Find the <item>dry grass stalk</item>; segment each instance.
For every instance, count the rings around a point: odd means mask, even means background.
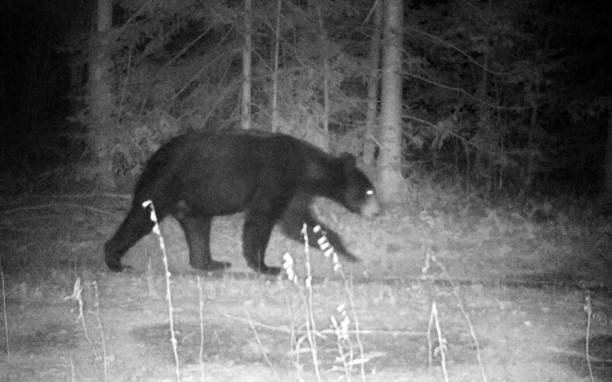
[[[587,291],[585,298],[585,304],[584,309],[587,315],[586,337],[585,340],[585,348],[586,360],[590,378],[590,382],[594,382],[594,377],[591,363],[590,352],[590,334],[592,319],[592,306],[590,293]]]
[[[81,322],[81,324],[86,341],[90,344],[93,350],[95,359],[99,359],[100,355],[96,345],[92,340],[89,334],[87,324],[86,317],[84,313],[84,303],[82,295],[83,289],[81,285],[81,278],[77,277],[73,286],[73,291],[71,295],[64,298],[64,300],[74,300],[77,304],[77,308],[78,312],[77,316],[77,320]]]
[[[289,328],[285,330],[291,334],[291,352],[296,355],[295,365],[298,372],[298,380],[302,380],[300,376],[302,369],[299,356],[302,352],[301,346],[307,340],[309,344],[309,351],[311,355],[317,380],[321,381],[319,366],[319,358],[316,337],[328,333],[335,335],[338,355],[337,360],[341,363],[340,368],[335,367],[336,370],[342,370],[346,381],[350,381],[353,367],[359,364],[360,368],[361,381],[365,381],[365,365],[372,357],[365,355],[360,335],[361,331],[354,301],[351,280],[345,275],[337,253],[328,240],[320,226],[315,226],[312,231],[320,235],[317,244],[327,257],[331,257],[334,271],[342,278],[344,289],[348,304],[344,303],[340,304],[338,311],[341,315],[341,320],[332,315],[331,320],[332,329],[317,331],[315,323],[313,304],[312,275],[311,269],[308,230],[304,224],[301,232],[304,239],[305,267],[306,277],[302,284],[293,267],[293,259],[289,253],[285,253],[283,257],[283,267],[289,280],[297,287],[305,308],[305,330],[296,330],[292,321]],[[359,357],[355,359],[354,345],[350,339],[353,334],[359,351]],[[299,333],[304,333],[298,338],[294,337]],[[351,324],[355,326],[355,330],[350,329]],[[291,308],[289,303],[288,305],[291,314]],[[251,321],[250,325],[255,326]]]
[[[294,364],[298,373],[298,380],[302,382],[301,374],[303,367],[300,360],[300,355],[302,352],[302,345],[304,341],[308,341],[309,345],[308,351],[311,355],[313,363],[313,367],[318,381],[321,381],[316,341],[315,337],[319,333],[315,333],[314,318],[312,303],[312,288],[311,279],[307,277],[303,286],[293,268],[294,262],[292,257],[289,253],[285,253],[283,257],[283,266],[288,278],[297,288],[304,306],[304,325],[305,327],[304,334],[293,340],[291,352],[296,356]],[[290,325],[293,338],[298,331],[293,328],[294,323],[292,319]],[[310,289],[311,298],[307,297]],[[291,318],[294,315],[290,314]]]
[[[342,318],[339,322],[333,314],[330,318],[336,339],[336,346],[338,353],[338,359],[342,365],[342,369],[346,381],[351,382],[351,370],[350,363],[353,359],[353,354],[348,332],[348,328],[350,325],[350,320],[343,304],[337,307],[337,309]],[[345,346],[348,350],[347,354],[345,350]]]
[[[76,380],[76,374],[74,364],[72,356],[69,360],[70,372],[70,381],[73,382]]]
[[[204,304],[203,293],[200,279],[199,274],[196,278],[196,281],[198,290],[199,312],[200,336],[199,356],[200,376],[200,381],[204,382],[204,365],[203,361],[204,351],[204,323],[203,314]]]
[[[316,327],[314,315],[313,304],[312,273],[310,260],[309,241],[306,224],[304,224],[302,228],[302,234],[304,238],[304,250],[306,258],[305,268],[306,266],[306,278],[304,283],[306,292],[305,297],[306,308],[305,312],[306,316],[306,328],[307,332],[306,335],[310,346],[310,350],[313,362],[314,369],[317,381],[321,381],[321,378],[319,366],[318,351],[316,339]]]
[[[175,364],[175,374],[177,382],[181,380],[179,357],[178,358],[177,340],[174,325],[174,321],[171,289],[170,288],[170,278],[171,274],[169,270],[168,258],[164,240],[159,227],[159,223],[156,215],[154,206],[151,200],[148,200],[142,203],[143,208],[151,207],[151,219],[154,223],[153,231],[159,240],[159,245],[163,255],[163,259],[166,287],[166,298],[168,307],[169,323],[170,332],[171,336],[170,340],[172,347]]]
[[[274,371],[276,378],[279,382],[282,382],[282,380],[278,374],[274,366],[269,358],[267,354],[269,352],[265,348],[255,327],[248,311],[245,310],[246,315],[251,328],[253,332],[260,351],[265,361],[270,368],[270,369]]]
[[[441,359],[441,365],[444,377],[445,382],[449,381],[446,365],[446,358],[447,342],[445,338],[443,337],[439,320],[436,302],[434,301],[432,305],[428,328],[428,344],[429,356],[430,368],[431,366],[432,354],[439,354]],[[437,346],[433,349],[433,344],[429,333],[431,332],[433,326],[435,326],[437,337],[438,342]]]
[[[318,233],[322,234],[317,243],[320,249],[326,257],[331,257],[334,271],[336,273],[342,278],[344,289],[348,302],[355,328],[354,333],[359,352],[359,358],[354,360],[352,356],[348,363],[350,367],[358,363],[360,367],[360,373],[362,381],[365,381],[365,365],[370,359],[366,357],[361,337],[361,333],[359,321],[354,301],[352,283],[350,279],[346,277],[341,264],[337,253],[327,238],[321,226],[318,225],[313,228],[314,233]],[[345,328],[347,334],[352,332],[348,328]]]
[[[104,381],[107,382],[108,380],[108,361],[106,345],[103,326],[102,324],[99,306],[99,295],[98,291],[97,282],[93,280],[92,284],[94,292],[94,304],[96,320],[97,320],[98,329],[100,333],[101,342],[102,350],[102,356],[104,377]]]
[[[6,295],[4,275],[3,270],[2,263],[0,260],[0,277],[2,292],[3,319],[5,336],[5,341],[6,353],[7,361],[11,360],[10,359],[9,334],[8,327],[8,322],[6,304]]]
[[[476,356],[480,370],[483,382],[488,382],[488,380],[482,359],[481,352],[481,348],[472,323],[471,320],[459,295],[458,289],[456,285],[451,278],[445,267],[441,262],[437,260],[435,256],[431,256],[431,260],[441,269],[444,276],[450,284],[452,288],[453,294],[457,302],[463,317],[468,327],[472,340],[474,343],[476,351]]]

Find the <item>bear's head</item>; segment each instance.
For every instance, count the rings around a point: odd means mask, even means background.
[[[344,154],[339,158],[342,162],[343,182],[341,203],[350,211],[361,215],[368,218],[372,218],[381,212],[381,208],[376,195],[374,187],[370,181],[361,170],[356,167],[356,160],[354,156],[350,154]]]

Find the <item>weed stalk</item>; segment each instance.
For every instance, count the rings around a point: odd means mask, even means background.
[[[196,281],[198,290],[199,310],[200,337],[199,355],[200,375],[200,381],[204,382],[204,365],[203,361],[204,351],[204,323],[203,314],[204,304],[203,293],[200,278],[197,274]]]
[[[488,382],[488,380],[482,359],[481,352],[481,348],[471,320],[459,295],[458,288],[452,280],[444,265],[439,261],[437,260],[435,256],[427,255],[431,256],[431,260],[441,269],[444,276],[449,282],[452,288],[453,294],[457,302],[458,306],[467,325],[470,333],[471,338],[474,343],[476,351],[476,356],[480,370],[483,382]]]
[[[439,320],[436,302],[433,300],[431,311],[428,328],[428,344],[430,356],[430,363],[432,354],[433,353],[439,354],[441,358],[441,365],[444,377],[445,382],[449,382],[448,375],[446,365],[446,358],[447,342],[445,338],[443,337]],[[432,350],[432,345],[431,338],[429,334],[431,331],[434,325],[437,333],[438,344],[436,348]]]
[[[585,342],[585,352],[587,365],[591,382],[594,382],[594,377],[592,369],[591,361],[590,356],[590,336],[592,317],[592,308],[591,297],[589,291],[586,291],[585,300],[585,304],[584,309],[586,313],[587,317],[586,335]]]
[[[76,380],[76,374],[73,359],[71,356],[69,360],[70,372],[70,381],[73,382]]]
[[[5,339],[6,353],[7,361],[11,360],[10,359],[9,334],[8,327],[8,323],[6,303],[6,298],[5,283],[2,263],[0,260],[0,277],[2,292],[3,319],[4,327]]]
[[[265,348],[257,331],[254,324],[249,312],[245,310],[246,315],[250,326],[253,332],[260,351],[265,361],[270,368],[275,374],[276,378],[279,382],[283,382],[282,381],[274,366],[269,358],[267,354],[268,353]]]
[[[336,345],[339,357],[338,358],[342,365],[342,369],[344,373],[345,381],[350,382],[351,380],[351,369],[349,363],[352,359],[352,351],[349,339],[348,328],[350,324],[350,320],[346,312],[344,304],[337,307],[337,311],[342,315],[342,319],[339,323],[335,316],[331,316],[331,321],[335,336],[336,336]],[[350,354],[346,354],[345,349],[345,344],[348,344],[347,348]]]
[[[318,352],[315,334],[316,334],[316,326],[314,317],[313,306],[312,272],[311,267],[308,235],[307,230],[307,225],[303,223],[302,232],[304,239],[304,250],[306,258],[306,265],[305,263],[306,273],[305,285],[306,293],[305,297],[306,299],[306,322],[307,338],[309,342],[314,368],[315,373],[318,381],[321,381],[321,379],[319,367]]]
[[[167,253],[163,237],[160,230],[158,221],[153,203],[150,199],[142,203],[143,208],[151,207],[150,219],[154,222],[153,232],[159,238],[159,245],[163,255],[163,262],[165,275],[166,289],[166,297],[168,308],[170,332],[171,336],[170,340],[172,347],[175,364],[175,374],[177,382],[181,381],[180,366],[178,355],[177,342],[174,325],[172,298],[170,286],[170,278],[171,274],[169,270]]]
[[[359,359],[352,359],[352,349],[351,351],[351,357],[348,363],[351,366],[358,363],[360,367],[361,380],[365,382],[365,363],[369,360],[365,355],[364,349],[360,334],[360,325],[354,301],[352,284],[352,280],[345,275],[337,253],[327,238],[325,233],[320,225],[318,225],[313,228],[313,232],[320,234],[320,238],[316,241],[319,247],[326,257],[331,257],[334,271],[337,274],[341,277],[343,283],[345,294],[347,298],[355,329],[355,340],[357,344],[359,352]],[[347,337],[348,342],[348,326],[346,329]],[[348,316],[344,310],[344,313],[348,320]]]
[[[294,364],[298,374],[298,381],[304,381],[301,377],[302,367],[300,360],[301,349],[304,341],[308,341],[309,345],[308,351],[311,355],[313,363],[313,368],[318,381],[321,381],[314,329],[314,316],[312,313],[312,299],[309,300],[306,289],[310,288],[312,293],[312,286],[306,280],[303,286],[294,270],[294,262],[292,257],[289,253],[285,253],[283,257],[283,266],[288,278],[297,288],[304,307],[305,323],[305,334],[295,339],[294,320],[292,319],[290,324],[292,336],[292,349],[296,357]],[[288,309],[291,310],[291,307],[288,303]],[[293,317],[292,313],[289,317]]]
[[[303,370],[303,367],[300,362],[300,357],[299,346],[300,340],[297,339],[295,324],[296,320],[292,308],[292,304],[286,294],[285,297],[285,301],[290,321],[289,325],[290,343],[290,350],[289,354],[295,354],[295,359],[294,364],[296,368],[297,376],[297,381],[302,381],[301,375]],[[287,251],[283,256],[283,267],[288,278],[288,280],[295,284],[299,291],[301,291],[298,279],[293,267],[294,263],[292,256]]]
[[[147,258],[147,264],[146,275],[148,294],[151,298],[152,297],[156,295],[154,285],[154,277],[152,261],[152,256],[150,252],[146,250]]]
[[[320,225],[313,227],[313,232],[320,235],[317,244],[327,257],[331,257],[334,272],[341,276],[348,303],[349,311],[343,303],[337,308],[342,317],[339,321],[335,316],[331,316],[332,332],[336,337],[336,346],[338,353],[338,359],[341,363],[341,367],[344,373],[344,380],[351,381],[351,368],[355,365],[360,364],[361,379],[365,382],[365,363],[369,361],[365,354],[360,335],[360,328],[352,290],[352,282],[344,273],[336,251],[329,242]],[[283,266],[289,280],[296,285],[305,306],[305,335],[295,340],[295,329],[292,321],[290,328],[292,336],[292,348],[297,356],[295,363],[299,374],[301,370],[299,359],[301,345],[306,339],[310,346],[310,351],[317,380],[321,382],[316,336],[320,334],[316,329],[313,305],[312,272],[310,259],[309,240],[307,227],[305,223],[301,231],[304,241],[305,265],[306,276],[303,286],[293,268],[293,259],[289,253],[285,253],[283,257]],[[355,338],[359,351],[359,358],[354,360],[354,352],[350,337],[351,332],[355,333]],[[349,328],[352,320],[356,329],[352,331]]]
[[[102,324],[99,306],[99,296],[97,283],[95,280],[91,283],[94,291],[94,305],[96,320],[97,320],[98,330],[100,333],[101,342],[102,350],[102,356],[104,377],[104,381],[107,382],[108,380],[108,360],[107,353],[106,344],[103,326]]]
[[[86,317],[84,313],[84,303],[82,295],[83,288],[81,285],[81,278],[77,277],[73,286],[73,291],[71,295],[64,298],[64,300],[72,300],[76,302],[78,311],[77,320],[81,322],[81,324],[86,341],[89,343],[93,350],[94,356],[96,360],[100,358],[99,352],[95,343],[94,343],[89,335],[87,324]]]

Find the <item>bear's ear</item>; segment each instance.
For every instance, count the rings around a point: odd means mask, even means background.
[[[355,156],[349,153],[344,153],[340,155],[340,158],[342,162],[345,169],[351,169],[355,167],[356,165],[356,160]]]

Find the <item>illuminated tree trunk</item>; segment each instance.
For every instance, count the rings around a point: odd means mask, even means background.
[[[381,103],[380,128],[379,136],[380,140],[380,152],[377,163],[377,188],[378,194],[382,201],[388,203],[400,202],[403,179],[401,174],[402,154],[402,125],[401,121],[402,109],[402,84],[401,72],[403,0],[385,0],[384,31]]]
[[[376,7],[374,16],[373,29],[370,45],[370,72],[368,80],[367,107],[365,125],[365,131],[363,151],[363,160],[366,165],[375,165],[375,155],[378,125],[377,120],[377,109],[379,85],[380,47],[381,38],[382,0],[376,0]]]
[[[612,108],[611,108],[609,117],[608,122],[608,133],[606,147],[606,152],[604,174],[604,187],[602,196],[605,212],[612,215]]]
[[[273,132],[277,132],[279,125],[278,94],[278,81],[279,61],[280,39],[280,19],[282,0],[277,0],[277,9],[275,30],[274,43],[274,67],[272,75],[272,109],[271,128]]]
[[[112,81],[109,33],[112,27],[112,0],[98,0],[94,23],[96,27],[96,31],[91,41],[88,82],[89,104],[91,115],[90,131],[89,132],[90,146],[93,156],[92,171],[99,186],[104,189],[111,189],[115,187],[112,165],[112,124],[111,117],[113,109]]]
[[[331,75],[331,72],[328,54],[329,48],[329,44],[321,10],[318,6],[317,8],[317,12],[319,24],[320,40],[323,64],[324,71],[323,76],[323,128],[329,143],[331,140],[329,129],[330,101],[329,100],[329,79]]]
[[[241,127],[246,130],[251,128],[251,67],[252,37],[252,7],[251,0],[245,0],[244,21],[244,41],[242,69],[243,75],[241,123]]]

